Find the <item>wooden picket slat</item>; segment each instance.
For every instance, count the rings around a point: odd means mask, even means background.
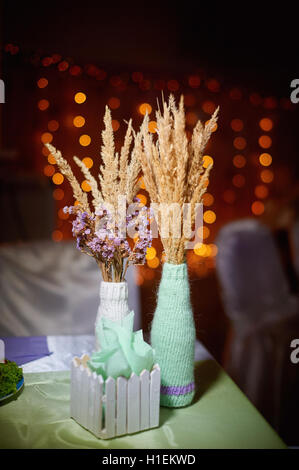
[[[130,378],[128,381],[128,388],[127,411],[127,433],[133,433],[139,431],[140,427],[140,381],[138,376],[134,373],[132,373]]]
[[[150,427],[150,423],[150,374],[148,370],[143,370],[140,376],[140,430],[144,430]]]
[[[102,376],[97,376],[97,375],[94,371],[93,376],[94,383],[93,406],[94,406],[93,411],[93,425],[94,433],[98,436],[99,436],[102,428],[102,407],[103,385],[103,380]]]
[[[111,376],[105,382],[105,392],[106,400],[105,405],[106,403],[105,410],[105,420],[106,438],[110,438],[115,436],[116,426],[115,427],[116,421],[116,387],[115,381]]]
[[[160,398],[160,385],[161,387],[160,378],[160,370],[159,366],[155,365],[153,370],[150,375],[151,375],[150,388],[150,428],[159,426],[159,420]]]
[[[86,428],[88,427],[88,401],[89,397],[88,390],[88,381],[89,383],[88,376],[88,372],[86,368],[82,365],[80,367],[82,384],[81,382],[81,395],[80,400],[81,404],[81,408],[80,412],[81,416],[81,421],[82,425]]]
[[[77,374],[76,367],[75,357],[71,363],[71,375],[70,394],[70,414],[72,418],[75,418],[76,412],[76,384],[77,386],[76,377],[76,372]]]
[[[122,435],[127,433],[127,380],[123,377],[117,377],[117,395],[116,418],[116,435]]]

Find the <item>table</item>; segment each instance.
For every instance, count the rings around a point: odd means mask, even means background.
[[[152,449],[250,448],[282,449],[287,447],[280,438],[220,366],[201,345],[197,343],[195,374],[197,385],[197,394],[193,405],[179,409],[160,408],[160,424],[158,428],[132,435],[128,435],[105,441],[96,438],[70,418],[70,375],[66,341],[60,338],[60,344],[64,343],[64,352],[68,359],[66,364],[63,360],[63,354],[56,353],[34,362],[33,367],[29,363],[24,366],[25,389],[18,399],[0,408],[0,448],[31,448],[88,449],[92,448],[105,449],[124,449],[129,448]],[[37,361],[55,361],[60,357],[56,370],[30,372],[30,367],[35,370],[40,366]],[[93,339],[85,336],[82,343],[86,352],[92,347]],[[78,337],[72,339],[80,343]]]

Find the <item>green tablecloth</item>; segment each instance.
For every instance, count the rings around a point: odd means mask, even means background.
[[[166,448],[273,448],[277,449],[286,447],[280,438],[217,363],[212,360],[206,360],[196,364],[196,378],[198,382],[198,393],[194,404],[186,408],[176,409],[160,408],[160,428],[108,440],[99,440],[69,417],[70,399],[70,372],[50,372],[25,374],[25,388],[18,399],[0,408],[0,448],[104,448],[108,449],[137,448],[153,449]]]

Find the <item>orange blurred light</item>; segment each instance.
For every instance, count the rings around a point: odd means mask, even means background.
[[[206,156],[203,156],[203,167],[206,168],[211,164],[213,165],[214,161],[212,157],[208,155],[204,155]]]
[[[119,98],[115,97],[110,97],[108,101],[108,105],[111,109],[115,109],[119,108],[120,104],[120,102]]]
[[[45,175],[49,177],[54,175],[53,174],[55,173],[55,167],[51,165],[47,165],[45,166],[43,171]]]
[[[81,184],[81,188],[86,192],[92,191],[91,190],[91,189],[90,185],[87,180],[84,180]]]
[[[61,61],[58,65],[57,67],[59,71],[66,71],[68,69],[69,65],[69,63],[68,62],[64,60],[65,61]]]
[[[48,84],[48,80],[45,78],[40,78],[37,82],[37,86],[42,89],[46,87]]]
[[[51,143],[53,139],[53,135],[51,133],[47,132],[46,132],[44,133],[43,133],[41,137],[41,141],[45,144],[47,143]]]
[[[48,160],[49,164],[54,165],[56,164],[56,160],[54,156],[51,154],[48,155]]]
[[[186,113],[186,120],[187,124],[191,125],[195,125],[197,123],[198,119],[197,114],[195,112],[191,112],[191,111]]]
[[[141,82],[143,79],[143,74],[140,72],[133,72],[132,75],[132,80],[137,83]]]
[[[264,148],[266,149],[271,147],[272,143],[272,138],[267,135],[261,135],[259,139],[259,143],[260,147]]]
[[[58,212],[58,217],[63,220],[65,220],[69,218],[69,214],[68,213],[64,213],[63,209],[61,207]]]
[[[52,120],[48,122],[48,129],[53,132],[57,131],[59,127],[59,123],[55,120]]]
[[[247,143],[245,138],[243,137],[237,137],[233,140],[233,144],[235,148],[239,150],[243,150],[246,147]]]
[[[64,197],[64,191],[62,189],[58,188],[53,191],[53,198],[56,200],[62,200]]]
[[[155,121],[150,121],[148,125],[148,128],[149,132],[154,133],[156,132],[157,128],[157,122]]]
[[[55,173],[52,178],[52,179],[54,183],[54,184],[58,185],[62,184],[64,180],[64,176],[60,173]]]
[[[230,92],[229,94],[231,99],[236,100],[240,100],[242,97],[242,92],[237,88],[233,88]]]
[[[268,169],[265,169],[261,171],[260,176],[261,180],[265,183],[271,183],[273,181],[274,177],[274,175],[272,171]]]
[[[152,111],[152,107],[151,105],[147,103],[144,103],[139,106],[139,112],[143,115],[147,114],[146,113],[150,114]]]
[[[139,187],[142,189],[146,189],[145,186],[144,180],[143,177],[140,177],[139,180]]]
[[[263,213],[265,209],[264,204],[260,201],[254,201],[251,206],[251,210],[254,215],[259,215],[263,214]]]
[[[52,237],[53,241],[58,242],[59,242],[63,239],[63,235],[61,231],[57,230],[55,230],[54,232],[53,230]]]
[[[256,186],[254,191],[256,196],[257,197],[263,199],[267,197],[269,193],[269,190],[267,186],[263,185],[259,185],[257,186]]]
[[[205,239],[209,237],[210,233],[210,229],[208,227],[204,226],[202,227],[200,227],[197,232],[197,234],[200,238],[202,236],[203,239]]]
[[[169,80],[167,83],[167,88],[171,91],[177,91],[179,88],[179,84],[177,80]]]
[[[147,260],[151,260],[155,258],[156,256],[156,249],[153,247],[148,247],[146,251],[146,258]]]
[[[267,118],[264,118],[260,120],[259,125],[262,130],[267,131],[271,131],[273,127],[273,121],[271,119]]]
[[[140,193],[135,196],[140,200],[140,204],[145,206],[147,202],[147,197],[144,195]]]
[[[84,157],[82,161],[87,168],[90,169],[93,165],[94,162],[93,161],[90,157]]]
[[[211,91],[214,92],[218,92],[220,88],[220,86],[219,82],[215,79],[209,79],[206,84],[207,88]]]
[[[75,117],[74,116],[73,123],[74,126],[79,128],[84,126],[85,124],[85,118],[83,116],[79,115]]]
[[[266,153],[262,153],[259,157],[260,164],[264,166],[267,166],[271,165],[272,161],[272,156],[270,154]]]
[[[246,160],[244,156],[239,154],[237,155],[235,155],[233,159],[233,163],[235,167],[240,168],[244,167],[246,164]]]
[[[218,125],[216,122],[211,130],[213,132],[215,132],[217,130],[218,126]],[[210,121],[211,120],[207,120],[205,123],[205,126],[207,126]]]
[[[43,111],[49,108],[49,104],[50,104],[48,100],[44,99],[41,99],[38,103],[38,108],[42,111]]]
[[[203,204],[206,206],[211,206],[214,202],[214,197],[209,193],[205,193],[203,196]]]
[[[214,211],[210,210],[206,211],[205,211],[203,215],[203,220],[207,223],[211,224],[215,222],[216,218],[216,215]]]
[[[74,99],[76,103],[81,104],[85,102],[86,101],[86,97],[85,93],[81,92],[77,92],[75,95]]]
[[[159,259],[156,256],[155,258],[148,260],[147,259],[147,264],[150,268],[154,269],[158,267],[160,263]]]
[[[239,188],[243,186],[244,186],[245,182],[245,178],[244,176],[240,174],[236,174],[236,176],[235,174],[232,180],[233,184],[233,185]]]
[[[208,114],[212,114],[215,111],[216,107],[215,103],[211,101],[205,101],[202,106],[203,111]]]
[[[210,256],[214,256],[213,257],[217,255],[218,251],[218,247],[214,244],[210,244],[209,247],[211,251]]]
[[[120,125],[119,121],[114,119],[112,121],[112,127],[113,131],[117,131],[119,129]]]
[[[243,130],[244,126],[243,121],[240,119],[236,118],[231,121],[231,127],[233,131],[238,132]]]
[[[79,141],[80,145],[84,146],[88,146],[91,142],[91,139],[89,135],[85,134],[84,134],[80,136]]]
[[[207,249],[207,245],[206,245],[202,243],[197,243],[194,247],[194,253],[199,256],[206,256]]]
[[[197,75],[191,75],[190,77],[189,75],[188,82],[190,87],[194,88],[198,88],[200,85],[200,77]]]

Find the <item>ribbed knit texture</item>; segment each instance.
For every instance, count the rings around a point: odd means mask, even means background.
[[[161,371],[161,388],[160,405],[170,407],[181,407],[190,404],[194,396],[194,365],[195,343],[195,328],[192,309],[190,299],[190,292],[187,267],[186,263],[178,265],[164,263],[161,280],[158,292],[157,306],[151,328],[151,343],[156,353],[156,362],[160,365]]]
[[[126,281],[117,283],[112,282],[108,282],[102,281],[100,285],[99,298],[100,296],[100,303],[98,309],[95,325],[96,326],[100,318],[103,316],[115,322],[120,322],[124,317],[130,313],[128,302],[128,286]],[[96,349],[98,350],[100,347],[96,336]]]

